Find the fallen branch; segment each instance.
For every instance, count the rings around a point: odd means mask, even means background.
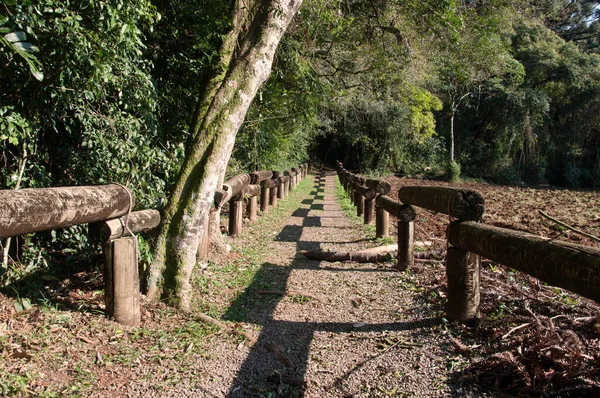
[[[300,253],[309,259],[320,261],[334,262],[351,261],[360,263],[389,261],[397,256],[397,244],[392,245],[382,246],[358,251],[350,252],[334,252],[312,251],[301,251]],[[414,259],[431,259],[436,260],[444,257],[445,251],[443,250],[435,250],[431,251],[419,252],[414,253]]]
[[[218,327],[228,333],[240,336],[246,338],[253,346],[258,340],[253,336],[246,332],[237,330],[214,318],[210,316],[203,313],[197,313],[196,316],[203,322],[214,325]]]
[[[282,290],[255,290],[255,294],[268,295],[293,296],[296,295],[307,297],[316,300],[316,301],[320,301],[321,300],[317,297],[308,293],[304,292],[287,290],[288,291]]]
[[[528,322],[518,326],[512,329],[508,332],[502,336],[502,339],[506,339],[509,335],[518,330],[526,327],[532,324]]]
[[[589,234],[570,225],[556,219],[550,216],[543,211],[542,210],[538,210],[540,215],[554,222],[559,225],[576,233],[586,237],[596,242],[600,243],[600,238],[593,235]]]
[[[397,252],[397,244],[393,245],[388,245],[352,252],[326,252],[318,251],[320,252],[301,251],[302,255],[309,259],[321,261],[335,262],[340,261],[369,262],[377,262],[391,260],[393,252]]]

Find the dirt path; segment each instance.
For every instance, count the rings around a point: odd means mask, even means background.
[[[342,397],[403,396],[443,396],[446,391],[446,362],[439,330],[440,313],[434,313],[415,291],[419,290],[412,276],[390,270],[389,264],[323,263],[304,259],[299,250],[331,250],[348,251],[364,247],[366,243],[362,228],[345,217],[335,199],[333,171],[314,178],[314,190],[300,204],[271,244],[269,256],[251,284],[229,309],[224,319],[257,325],[260,329],[258,341],[247,353],[240,365],[239,358],[230,358],[228,369],[222,369],[223,383],[231,385],[225,395],[233,397],[268,396]],[[252,304],[257,292],[266,290],[298,292],[287,296],[271,295],[270,301]],[[236,379],[227,382],[233,373]]]

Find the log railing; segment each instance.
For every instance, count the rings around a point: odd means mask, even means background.
[[[10,190],[0,190],[0,239],[36,232],[58,229],[81,224],[89,224],[90,237],[101,242],[103,251],[106,315],[121,324],[136,326],[140,324],[140,290],[137,245],[134,234],[155,229],[160,224],[161,216],[157,210],[132,211],[134,204],[134,197],[127,188],[119,184],[108,185]],[[272,193],[265,196],[260,205],[277,206],[277,199],[284,199],[288,194],[308,173],[310,166],[305,163],[293,169],[284,178],[278,171],[261,171],[250,174],[239,174],[227,180],[215,193],[214,206],[218,208],[230,202],[229,233],[233,237],[241,232],[244,199],[248,199],[247,212],[250,221],[258,220],[258,197],[263,189],[272,189]],[[207,252],[209,234],[205,234],[198,252]]]
[[[519,270],[551,285],[561,287],[600,303],[600,249],[553,240],[530,234],[480,223],[484,213],[484,198],[477,191],[455,188],[427,186],[405,186],[400,188],[397,201],[386,196],[389,190],[383,180],[367,180],[344,169],[342,164],[338,161],[337,170],[340,182],[359,209],[361,201],[373,195],[363,188],[376,193],[376,237],[389,235],[389,214],[398,219],[398,255],[396,269],[405,270],[414,264],[414,221],[416,217],[415,206],[448,215],[456,220],[450,222],[447,230],[448,248],[446,260],[448,287],[446,313],[449,319],[464,322],[472,321],[478,316],[480,300],[479,278],[482,256],[494,262]],[[365,224],[368,218],[365,213]]]

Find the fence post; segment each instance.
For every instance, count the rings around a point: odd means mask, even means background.
[[[247,208],[248,217],[251,222],[257,221],[258,217],[257,215],[258,203],[258,196],[251,196],[249,199],[248,203]]]
[[[364,215],[365,202],[364,198],[360,193],[355,190],[354,192],[355,204],[357,208],[357,216],[360,217]]]
[[[414,265],[414,221],[416,212],[407,205],[403,205],[400,209],[409,209],[412,211],[404,211],[400,213],[398,220],[398,246],[397,269],[403,271]]]
[[[206,227],[198,247],[197,256],[196,256],[199,261],[207,260],[209,251],[210,235],[210,216],[207,217]]]
[[[118,323],[130,326],[139,326],[141,322],[140,301],[139,278],[137,255],[137,246],[135,237],[124,237],[103,243],[104,259],[105,301],[107,316],[112,318]]]
[[[480,298],[480,291],[479,287],[480,277],[480,256],[451,246],[448,248],[447,255],[446,271],[448,280],[448,288],[446,312],[449,320],[464,322],[472,321],[477,318],[479,310]]]
[[[267,213],[268,211],[269,206],[270,188],[263,182],[261,185],[260,209],[262,213]]]
[[[232,198],[230,201],[229,227],[229,236],[237,236],[241,232],[243,220],[243,195],[239,198]]]
[[[375,203],[375,199],[365,199],[364,204],[364,224],[372,224],[373,222],[373,218]]]
[[[376,206],[376,238],[386,237],[389,236],[389,214],[386,210],[379,206]]]
[[[270,206],[276,207],[277,205],[277,195],[278,187],[277,185],[271,188],[270,189],[270,197],[269,202]],[[278,182],[276,180],[272,180],[276,183]]]

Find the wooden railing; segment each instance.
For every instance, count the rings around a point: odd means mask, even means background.
[[[0,190],[0,239],[36,232],[58,229],[81,224],[88,224],[91,238],[101,240],[104,260],[104,276],[106,315],[119,323],[134,326],[140,325],[140,282],[136,239],[134,234],[158,228],[161,220],[160,212],[152,209],[133,212],[134,198],[127,188],[119,184],[110,184],[101,186],[87,186],[10,190]],[[275,171],[261,171],[250,174],[239,174],[229,179],[215,192],[214,205],[217,209],[229,202],[229,235],[236,236],[241,232],[244,199],[248,200],[247,210],[250,221],[257,221],[258,197],[261,193],[261,210],[267,213],[269,205],[277,207],[277,199],[284,199],[293,188],[309,173],[310,165],[305,163],[283,173]],[[209,236],[207,232],[199,248],[199,257],[207,257]]]
[[[340,181],[357,206],[357,212],[373,210],[361,210],[361,202],[369,200],[376,193],[376,237],[387,236],[389,232],[389,213],[398,218],[398,255],[396,269],[405,270],[414,264],[414,223],[416,216],[415,206],[448,215],[456,220],[449,223],[447,231],[448,247],[446,262],[448,285],[446,313],[449,319],[464,322],[471,321],[478,316],[480,300],[479,278],[482,256],[492,261],[526,273],[546,283],[563,288],[600,303],[600,249],[592,247],[553,240],[530,234],[480,223],[484,213],[484,198],[474,190],[428,186],[405,186],[400,188],[397,201],[385,196],[390,190],[374,188],[386,186],[386,182],[379,180],[369,180],[345,170],[339,161],[337,170]],[[365,214],[364,219],[367,224],[372,216]]]

